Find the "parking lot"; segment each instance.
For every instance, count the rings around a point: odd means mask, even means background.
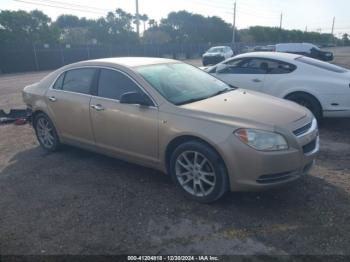
[[[156,171],[71,147],[66,147],[57,153],[47,154],[40,148],[29,125],[24,126],[0,125],[0,254],[196,254],[301,254],[320,255],[329,254],[350,254],[350,119],[329,119],[323,121],[320,128],[321,150],[315,167],[310,175],[282,189],[267,192],[251,193],[230,193],[214,205],[204,205],[187,200],[166,175]],[[49,72],[0,75],[0,109],[23,108],[20,92],[24,86],[39,80]],[[336,63],[350,68],[350,49],[335,49]],[[198,66],[199,60],[189,61]]]

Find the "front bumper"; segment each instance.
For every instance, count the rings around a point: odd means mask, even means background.
[[[241,143],[234,142],[230,145],[226,142],[227,151],[229,146],[233,146],[231,150],[231,158],[225,160],[229,174],[231,191],[259,191],[278,187],[296,180],[306,175],[311,169],[315,163],[315,159],[319,150],[319,137],[317,123],[298,136],[291,133],[287,139],[290,145],[289,149],[285,151],[271,152],[267,152],[257,151],[251,148],[239,141]]]

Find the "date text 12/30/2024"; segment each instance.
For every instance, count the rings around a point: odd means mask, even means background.
[[[128,256],[127,259],[129,261],[220,261],[219,257],[215,256],[205,256],[207,255],[201,256],[162,256],[156,255],[158,256]]]

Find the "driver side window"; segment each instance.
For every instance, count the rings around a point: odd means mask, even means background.
[[[136,83],[127,76],[118,71],[107,69],[101,69],[98,84],[98,96],[100,97],[112,99],[116,100],[120,100],[121,96],[126,93],[131,92],[140,92],[140,90]]]

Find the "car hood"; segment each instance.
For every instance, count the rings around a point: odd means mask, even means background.
[[[183,108],[191,111],[204,118],[228,123],[239,126],[244,125],[248,127],[253,126],[268,126],[273,128],[278,127],[282,127],[290,129],[296,128],[301,119],[306,118],[310,112],[306,109],[292,102],[255,92],[242,89],[238,89],[231,92],[193,103],[181,106]]]

